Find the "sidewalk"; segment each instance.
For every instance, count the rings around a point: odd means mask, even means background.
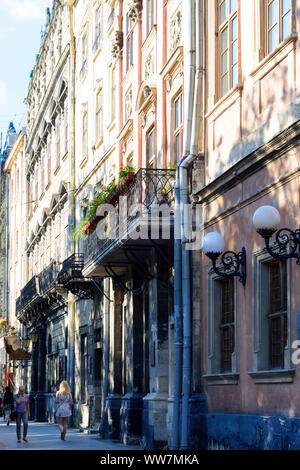
[[[73,429],[68,429],[65,442],[61,440],[58,425],[54,424],[29,422],[28,434],[27,437],[29,441],[28,443],[23,442],[17,444],[16,429],[15,421],[8,426],[0,419],[0,451],[5,450],[65,450],[82,450],[86,451],[93,450],[121,450],[126,451],[141,450],[141,446],[126,446],[120,443],[115,443],[108,440],[100,440],[98,434],[85,434]]]

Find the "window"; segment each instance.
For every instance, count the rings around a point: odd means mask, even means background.
[[[97,143],[101,140],[103,135],[102,131],[103,113],[102,115],[103,105],[103,95],[102,90],[103,89],[99,90],[96,96],[96,143]]]
[[[82,78],[86,75],[87,69],[87,34],[85,34],[82,39],[82,64],[80,72],[80,77]]]
[[[45,156],[44,149],[42,154],[41,161],[41,193],[43,193],[45,189]]]
[[[220,59],[220,80],[221,96],[224,96],[229,90],[237,85],[238,81],[238,23],[237,4],[237,0],[218,0],[218,28]]]
[[[270,329],[270,342],[269,346],[270,350],[270,368],[284,368],[284,350],[287,345],[287,278],[286,261],[277,261],[269,264],[269,312],[268,316]]]
[[[87,120],[88,122],[87,116],[87,112],[85,112],[83,116],[82,125],[82,150],[83,154],[82,156],[83,160],[87,158],[88,152],[88,135]]]
[[[153,169],[155,166],[155,128],[153,127],[146,135],[146,169]],[[155,183],[152,172],[147,172],[146,177],[146,183],[145,202],[146,204],[150,203],[153,199],[153,195],[155,194]]]
[[[115,120],[116,110],[116,72],[114,67],[111,71],[111,121],[113,121]]]
[[[153,168],[154,161],[155,157],[155,129],[154,127],[147,133],[146,138],[146,156],[147,160],[146,165],[147,168]]]
[[[127,12],[126,19],[126,70],[127,72],[132,65],[133,65],[133,28],[134,24],[135,24],[133,19],[129,18],[128,13]]]
[[[154,0],[147,0],[147,35],[150,33],[155,23],[155,4]]]
[[[174,162],[178,162],[181,159],[183,147],[183,96],[181,92],[180,94],[174,101]]]
[[[263,249],[256,252],[253,256],[253,272],[252,276],[253,290],[253,370],[248,372],[256,383],[285,382],[293,382],[293,368],[291,362],[291,333],[290,300],[289,292],[290,286],[289,260],[276,260]]]
[[[56,121],[56,168],[58,168],[60,164],[60,128],[60,123],[58,119]]]
[[[49,184],[51,180],[51,139],[52,138],[48,137],[47,144],[47,169],[48,177],[47,184]]]
[[[95,14],[95,22],[94,37],[93,52],[95,52],[99,49],[101,40],[101,8],[100,6],[96,9]]]
[[[267,6],[267,52],[270,53],[277,47],[279,43],[283,41],[289,37],[291,33],[291,26],[292,4],[292,0],[266,0]]]
[[[237,384],[239,375],[237,369],[237,341],[236,312],[236,279],[220,277],[210,269],[207,274],[207,374],[205,375],[208,385],[217,385],[215,384],[229,385]]]
[[[68,151],[68,106],[66,102],[65,109],[64,117],[65,131],[65,153],[69,152]]]
[[[225,279],[224,281],[220,281],[221,289],[221,319],[220,323],[221,351],[221,371],[223,372],[232,371],[232,355],[234,351],[234,284],[232,279]]]

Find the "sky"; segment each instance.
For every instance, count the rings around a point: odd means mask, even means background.
[[[30,72],[34,67],[36,58],[36,54],[38,54],[41,42],[41,31],[44,27],[46,18],[46,7],[52,8],[52,0],[0,0],[0,136],[3,131],[3,144],[4,142],[9,122],[13,120],[17,133],[26,123],[26,106],[23,101],[26,98],[30,79]]]

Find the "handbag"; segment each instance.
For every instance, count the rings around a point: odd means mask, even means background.
[[[16,410],[12,410],[10,415],[10,419],[11,421],[15,421],[17,417],[17,412]]]

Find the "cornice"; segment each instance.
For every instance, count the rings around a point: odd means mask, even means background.
[[[37,130],[44,115],[47,106],[53,94],[53,91],[57,83],[58,78],[60,75],[70,53],[70,46],[71,45],[67,44],[62,54],[50,81],[43,100],[40,107],[36,118],[27,141],[26,152],[30,151],[31,146],[36,134]]]
[[[300,120],[299,120],[287,129],[249,155],[239,161],[221,175],[195,194],[198,203],[203,204],[208,204],[226,192],[264,167],[270,162],[278,158],[285,153],[291,148],[300,144],[299,138],[300,136]]]

